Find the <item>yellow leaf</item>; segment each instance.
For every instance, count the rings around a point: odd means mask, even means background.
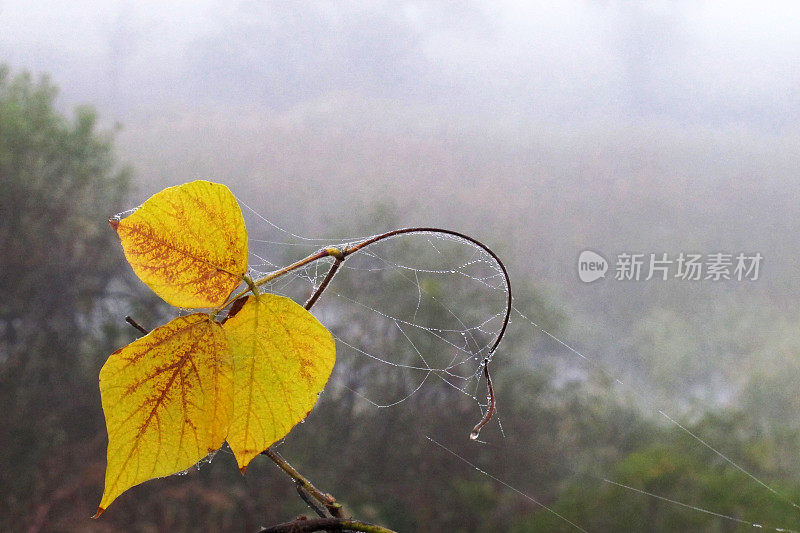
[[[127,489],[149,479],[168,475],[185,470],[222,445],[227,433],[233,406],[232,377],[232,358],[227,338],[220,325],[205,314],[197,313],[173,320],[111,355],[100,372],[100,388],[109,439],[104,493],[96,516],[100,515],[114,499]]]
[[[250,296],[239,311],[222,325],[228,336],[234,360],[234,412],[227,439],[242,473],[253,458],[289,432],[293,426],[305,418],[316,402],[318,393],[324,388],[335,362],[335,345],[332,335],[312,314],[290,299],[275,295],[263,294],[256,297]]]
[[[220,306],[241,281],[247,267],[248,247],[246,230],[240,208],[234,196],[226,186],[205,181],[195,181],[186,184],[165,189],[154,195],[129,216],[120,220],[112,219],[111,224],[118,232],[126,257],[138,277],[167,302],[178,307],[197,308]]]

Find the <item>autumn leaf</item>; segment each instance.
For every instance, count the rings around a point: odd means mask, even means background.
[[[222,445],[227,437],[242,472],[255,456],[279,439],[307,415],[330,376],[335,359],[333,335],[306,310],[288,298],[268,294],[237,299],[229,311],[229,318],[222,326],[209,315],[199,313],[175,319],[111,355],[100,373],[100,389],[109,438],[105,490],[95,518],[122,492],[146,480],[183,471]],[[221,307],[242,280],[247,268],[247,236],[238,202],[224,185],[197,181],[158,192],[128,217],[110,221],[117,231],[127,258],[137,275],[167,302],[180,307]],[[257,285],[249,280],[252,291]]]
[[[138,277],[163,299],[174,306],[192,308],[215,307],[222,304],[234,289],[240,284],[247,269],[248,247],[245,225],[239,206],[234,196],[226,186],[205,181],[196,181],[168,188],[154,195],[130,215],[119,220],[113,218],[110,222],[118,233],[127,259]]]
[[[222,325],[228,336],[234,361],[234,410],[227,440],[243,473],[252,459],[276,441],[283,437],[299,422],[305,418],[316,402],[330,375],[335,361],[335,345],[332,335],[312,314],[290,299],[269,294],[248,297],[244,305]]]
[[[227,337],[221,327],[206,314],[198,313],[174,319],[111,355],[100,372],[100,389],[109,438],[104,493],[96,516],[100,515],[116,497],[129,488],[151,478],[169,475],[187,469],[221,446],[227,435],[233,407],[232,375],[233,363]]]

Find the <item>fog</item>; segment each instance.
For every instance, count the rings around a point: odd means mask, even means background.
[[[91,101],[118,118],[164,106],[188,107],[249,104],[280,112],[310,101],[332,100],[349,95],[435,109],[435,113],[500,117],[518,122],[541,119],[570,124],[609,119],[667,120],[694,126],[743,125],[773,132],[796,128],[798,116],[798,69],[800,9],[787,3],[759,4],[716,2],[565,2],[561,3],[499,2],[489,5],[476,2],[306,2],[288,7],[282,2],[3,2],[0,6],[0,51],[9,61],[52,73],[60,82],[66,101]]]
[[[751,472],[797,492],[800,415],[791,376],[800,376],[797,260],[800,225],[800,5],[781,2],[425,2],[91,1],[31,2],[0,0],[0,64],[49,75],[60,88],[58,106],[67,114],[80,103],[97,107],[102,127],[114,131],[118,154],[135,171],[131,207],[165,186],[202,178],[226,183],[243,202],[280,227],[308,237],[373,233],[402,225],[438,225],[475,235],[507,261],[513,282],[548,304],[539,310],[558,335],[512,321],[513,353],[504,354],[511,363],[550,371],[559,391],[607,378],[603,393],[649,422],[647,435],[656,442],[665,421],[641,399],[659,401],[662,408],[699,424],[715,413],[744,417],[748,432],[771,439]],[[761,253],[765,259],[757,281],[615,281],[615,256],[630,253]],[[594,250],[610,261],[607,278],[585,284],[578,279],[576,260],[581,250]],[[602,477],[640,448],[613,441]],[[677,489],[664,495],[703,507],[702,496]],[[594,452],[590,430],[577,429],[578,449]],[[738,516],[749,504],[730,509],[721,503],[711,511]],[[612,433],[624,415],[616,416],[599,431]],[[550,487],[549,501],[562,501],[562,488]],[[703,436],[726,433],[710,422]],[[292,260],[294,248],[278,250]]]

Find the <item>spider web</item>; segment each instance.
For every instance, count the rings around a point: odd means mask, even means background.
[[[337,362],[328,388],[343,388],[359,396],[367,407],[382,409],[398,406],[429,386],[467,396],[477,407],[475,422],[485,415],[490,403],[482,377],[483,365],[501,329],[506,309],[507,288],[500,265],[484,250],[464,239],[440,233],[416,233],[398,236],[374,244],[354,254],[342,263],[339,273],[314,308],[314,314],[333,332],[337,345]],[[371,236],[309,238],[291,232],[273,223],[240,200],[250,233],[250,275],[256,279],[325,247],[352,245]],[[644,388],[635,383],[625,383],[593,357],[575,348],[534,321],[514,305],[510,321],[534,335],[543,335],[561,347],[565,355],[578,357],[582,364],[608,377],[615,386],[627,388],[639,402],[747,477],[777,500],[798,510],[799,505],[713,446],[654,403]],[[305,302],[320,284],[334,261],[330,258],[316,261],[277,279],[264,290]],[[728,523],[781,532],[796,531],[701,507],[600,476],[597,481],[694,512],[714,516]],[[486,476],[545,509],[577,531],[586,529],[472,462],[429,435],[423,435],[430,443]],[[504,436],[499,415],[493,421]]]
[[[333,333],[337,343],[337,363],[332,383],[349,389],[373,407],[386,408],[401,404],[428,384],[434,382],[472,398],[480,408],[476,422],[488,406],[488,399],[478,396],[483,365],[502,327],[507,291],[502,271],[496,261],[480,247],[457,237],[433,233],[416,233],[396,236],[374,244],[352,255],[343,263],[336,277],[314,308],[314,313]],[[362,241],[368,236],[310,239],[284,230],[242,203],[246,216],[257,220],[247,226],[259,228],[258,234],[250,238],[250,275],[258,278],[324,247],[335,246],[341,247]],[[264,289],[304,302],[321,283],[333,262],[330,257],[307,265],[279,278]],[[336,374],[353,373],[361,375],[360,385],[356,387],[336,379]],[[387,382],[385,366],[393,369]]]

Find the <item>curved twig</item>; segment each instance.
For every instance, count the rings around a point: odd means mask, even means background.
[[[414,233],[436,233],[454,236],[467,241],[477,246],[487,253],[498,265],[503,275],[507,293],[505,316],[500,330],[484,361],[488,362],[496,350],[505,334],[510,319],[512,308],[512,298],[510,277],[504,264],[493,250],[479,240],[457,231],[433,227],[409,227],[390,231],[382,234],[376,235],[352,246],[348,245],[342,252],[343,258],[362,249],[370,245],[389,238],[400,235]]]
[[[491,359],[504,336],[509,322],[512,309],[512,295],[510,277],[504,264],[494,251],[477,239],[456,231],[432,227],[414,227],[395,230],[371,237],[355,245],[346,247],[342,252],[343,258],[372,244],[398,235],[416,233],[439,233],[454,236],[472,243],[487,253],[498,265],[503,275],[506,287],[507,294],[505,315],[499,332],[482,363],[484,374],[487,380],[489,404],[485,415],[474,427],[470,434],[470,439],[476,440],[482,428],[490,421],[496,410],[496,402],[488,366]]]

